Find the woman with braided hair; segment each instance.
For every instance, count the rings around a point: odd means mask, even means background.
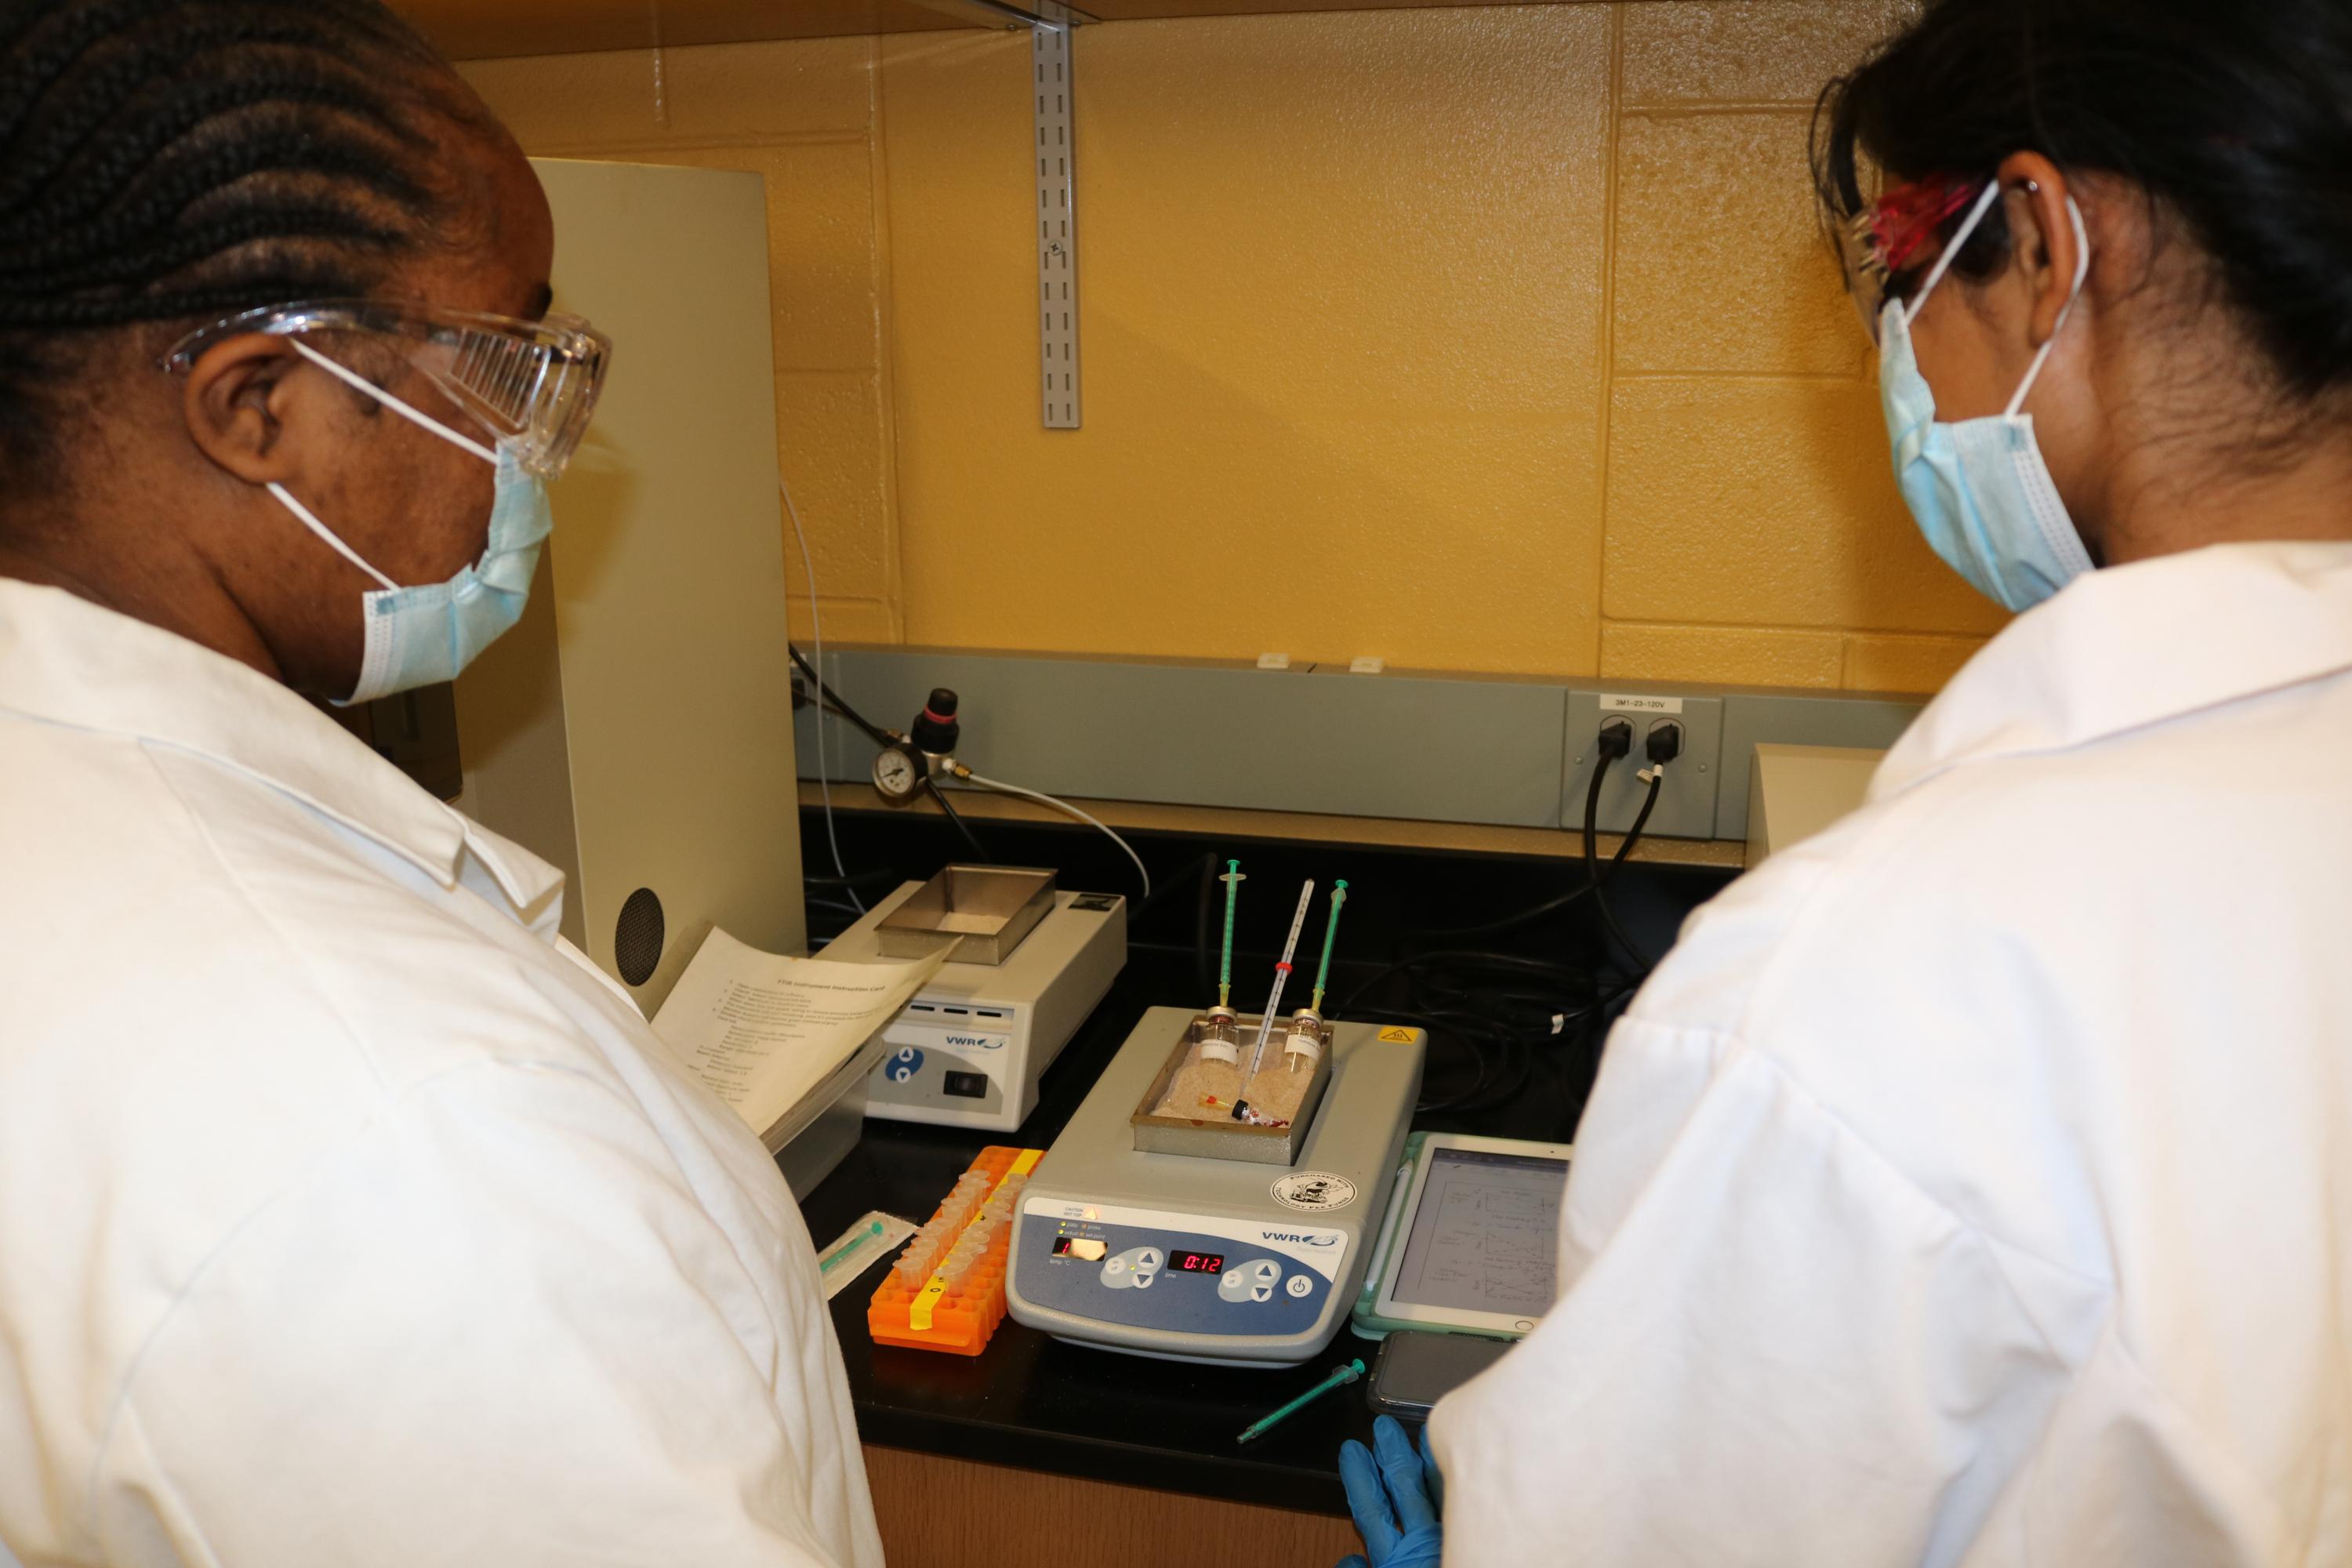
[[[519,615],[549,522],[545,497],[591,414],[609,347],[587,323],[549,316],[552,223],[530,164],[471,90],[375,0],[0,0],[0,1564],[878,1564],[882,1558],[836,1348],[803,1223],[773,1165],[731,1114],[668,1064],[632,1004],[555,935],[561,877],[430,798],[315,708],[446,679]]]

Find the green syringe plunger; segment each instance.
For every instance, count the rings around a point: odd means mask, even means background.
[[[1325,941],[1309,1008],[1319,1016],[1336,939],[1336,933],[1348,885],[1345,880],[1335,880]]]
[[[1300,1409],[1335,1389],[1353,1383],[1364,1375],[1365,1366],[1361,1359],[1353,1359],[1336,1367],[1330,1374],[1303,1394],[1280,1406],[1252,1425],[1238,1436],[1237,1444],[1246,1444]]]
[[[1226,886],[1226,894],[1219,985],[1218,1005],[1222,1008],[1229,1006],[1231,976],[1238,884],[1246,878],[1238,870],[1239,859],[1229,859],[1227,872],[1220,879]]]
[[[877,1237],[884,1234],[886,1226],[883,1219],[877,1217],[852,1236],[842,1245],[820,1262],[820,1275],[826,1273]]]

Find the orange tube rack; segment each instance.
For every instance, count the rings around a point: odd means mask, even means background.
[[[926,1273],[919,1282],[907,1267],[926,1250],[926,1237],[919,1231],[871,1298],[867,1316],[870,1337],[877,1342],[976,1357],[983,1350],[1006,1313],[1005,1282],[1013,1207],[1022,1185],[1045,1152],[991,1145],[981,1151],[966,1172],[987,1179],[965,1184],[978,1201],[966,1200],[961,1223],[934,1231]],[[975,1228],[985,1226],[986,1241],[952,1280],[950,1257],[959,1244],[979,1241]],[[953,1192],[931,1215],[931,1227],[942,1226]],[[992,1222],[987,1214],[992,1205],[1001,1211]]]

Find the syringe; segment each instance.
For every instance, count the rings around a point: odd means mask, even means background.
[[[1230,1000],[1233,954],[1238,885],[1244,878],[1239,871],[1238,858],[1229,860],[1227,873],[1219,879],[1226,884],[1226,893],[1219,985],[1218,1008],[1228,1008]]]
[[[1361,1359],[1352,1359],[1334,1369],[1330,1374],[1300,1395],[1280,1406],[1243,1431],[1237,1438],[1237,1444],[1246,1444],[1303,1407],[1334,1389],[1351,1384],[1364,1375],[1365,1368]]]
[[[1272,992],[1264,1012],[1248,1073],[1244,1077],[1244,1091],[1261,1066],[1274,1020],[1277,1015],[1286,981],[1292,968],[1292,960],[1310,905],[1315,885],[1311,879],[1304,885],[1281,958],[1277,964]]]
[[[826,1274],[854,1253],[885,1233],[886,1226],[885,1220],[877,1216],[820,1262],[820,1276]]]
[[[1322,1000],[1326,991],[1329,968],[1336,942],[1336,934],[1342,906],[1346,900],[1348,884],[1344,879],[1336,881],[1330,902],[1326,939],[1308,1009],[1319,1016]]]
[[[1313,1074],[1323,1054],[1325,1020],[1320,1010],[1326,992],[1341,908],[1347,898],[1348,883],[1342,879],[1335,882],[1329,904],[1329,915],[1322,952],[1309,1005],[1294,1015],[1289,1021],[1284,1062],[1288,1075]]]

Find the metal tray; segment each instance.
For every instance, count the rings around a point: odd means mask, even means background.
[[[885,956],[903,958],[926,957],[948,939],[961,938],[953,963],[1001,965],[1053,908],[1055,874],[1053,870],[950,864],[910,896],[875,928],[878,946]]]
[[[1153,1113],[1192,1049],[1207,1033],[1211,1021],[1204,1016],[1196,1016],[1145,1092],[1130,1120],[1134,1149],[1138,1151],[1280,1165],[1294,1165],[1331,1078],[1333,1027],[1328,1020],[1321,1025],[1323,1049],[1295,1119],[1286,1127],[1263,1126],[1236,1121],[1164,1117]],[[1245,1043],[1250,1039],[1261,1018],[1244,1015],[1236,1020]],[[1288,1020],[1276,1020],[1277,1038],[1287,1027]]]

